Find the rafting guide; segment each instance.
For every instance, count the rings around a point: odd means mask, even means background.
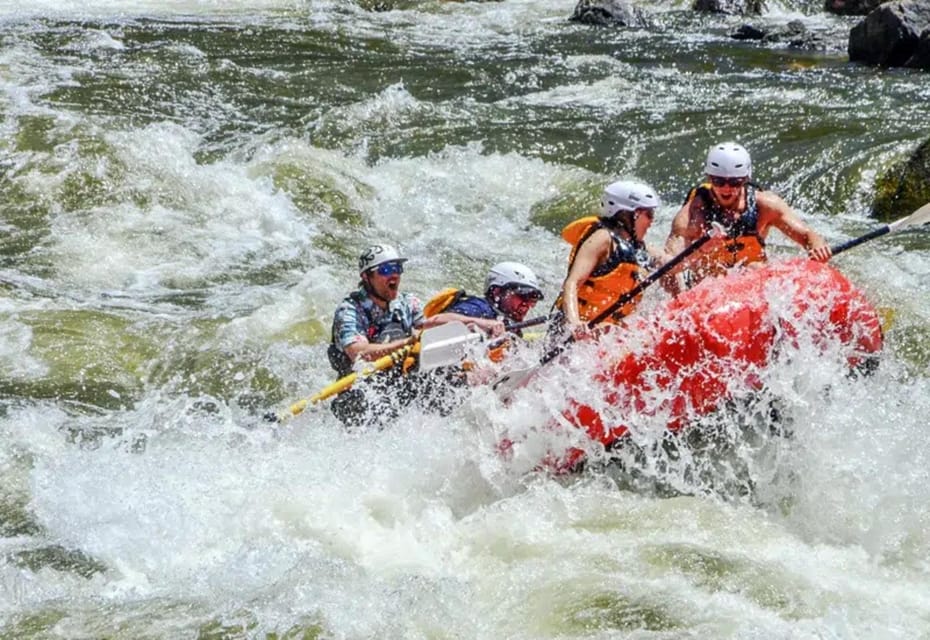
[[[733,142],[724,142],[710,147],[705,162],[705,181],[689,192],[683,205],[674,217],[665,252],[674,255],[708,233],[713,223],[722,225],[728,237],[709,243],[684,266],[683,281],[676,288],[692,287],[708,276],[719,275],[734,267],[766,262],[765,239],[773,226],[807,250],[813,260],[828,261],[831,255],[830,249],[823,238],[804,223],[793,209],[778,195],[752,182],[752,164],[750,154],[743,146]]]

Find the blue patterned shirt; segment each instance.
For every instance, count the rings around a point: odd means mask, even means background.
[[[387,309],[378,306],[363,286],[343,300],[335,311],[332,330],[333,342],[341,351],[364,336],[370,342],[381,342],[383,337],[391,340],[412,335],[414,329],[423,325],[424,319],[421,301],[414,295],[409,293],[399,293],[397,297],[390,302]]]

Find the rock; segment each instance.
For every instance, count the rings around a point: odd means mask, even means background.
[[[923,32],[930,27],[930,0],[899,0],[883,4],[868,15],[851,30],[848,45],[848,52],[850,61],[882,66],[903,66],[915,55]]]
[[[801,21],[791,21],[787,25],[770,29],[763,27],[758,27],[748,24],[741,25],[735,32],[729,34],[731,38],[738,40],[760,40],[767,43],[773,43],[786,42],[790,48],[811,50],[816,49],[825,49],[827,44],[823,37],[819,34],[811,32]]]
[[[742,24],[737,30],[730,34],[730,38],[738,40],[763,40],[769,33],[762,29],[749,24]]]
[[[614,26],[643,27],[648,26],[648,22],[640,9],[634,6],[626,0],[579,0],[569,21],[599,26]]]
[[[872,207],[872,214],[877,218],[884,221],[891,221],[907,215],[930,200],[930,139],[928,139],[907,159],[894,165],[877,179],[875,185],[875,194]]]
[[[699,12],[720,13],[736,15],[761,15],[763,11],[765,4],[764,0],[694,0],[692,9]]]
[[[914,54],[904,65],[908,67],[926,70],[930,70],[930,29],[926,29],[922,33]]]
[[[831,13],[842,15],[866,15],[883,3],[890,0],[826,0],[824,6],[824,10]]]

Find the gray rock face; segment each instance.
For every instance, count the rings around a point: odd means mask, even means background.
[[[866,15],[883,3],[889,0],[825,0],[824,9],[826,12],[842,15]]]
[[[640,10],[632,5],[626,0],[579,0],[569,21],[600,26],[614,26],[643,27],[648,26],[648,21]]]
[[[767,43],[786,43],[790,48],[809,50],[826,49],[827,43],[823,37],[810,31],[799,21],[792,21],[781,27],[760,27],[749,24],[741,25],[737,30],[730,34],[731,38],[739,40],[755,40]]]
[[[765,3],[764,0],[694,0],[692,7],[694,11],[714,13],[720,13],[736,15],[760,15],[763,11]]]
[[[922,33],[914,54],[906,63],[905,66],[915,68],[926,70],[930,70],[930,29],[926,29]]]
[[[916,54],[922,33],[930,27],[930,0],[899,0],[881,5],[851,30],[848,45],[849,60],[882,66],[903,66]]]

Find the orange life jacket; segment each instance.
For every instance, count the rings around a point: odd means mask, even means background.
[[[467,295],[464,289],[454,288],[450,287],[442,290],[431,298],[425,305],[423,309],[424,316],[428,318],[437,315],[441,313]]]
[[[562,231],[562,238],[573,245],[568,261],[570,271],[578,251],[585,241],[599,229],[606,229],[611,235],[612,248],[607,260],[596,268],[578,288],[578,307],[580,319],[587,322],[593,319],[610,306],[621,296],[635,287],[645,275],[649,264],[649,258],[643,244],[623,238],[610,223],[596,216],[589,216],[570,223]],[[615,323],[632,312],[641,299],[640,294],[614,311],[604,322]],[[561,292],[555,303],[556,308],[562,310],[563,298]]]
[[[709,183],[703,183],[689,192],[686,203],[690,203],[699,196],[704,214],[704,232],[709,233],[712,229],[712,223],[722,224],[728,235],[722,243],[713,243],[713,248],[703,251],[693,263],[692,269],[700,278],[722,274],[733,267],[767,261],[764,240],[758,235],[758,222],[759,212],[756,197],[756,187],[751,183],[746,184],[746,195],[747,209],[735,220],[728,218],[723,210],[713,197]]]

